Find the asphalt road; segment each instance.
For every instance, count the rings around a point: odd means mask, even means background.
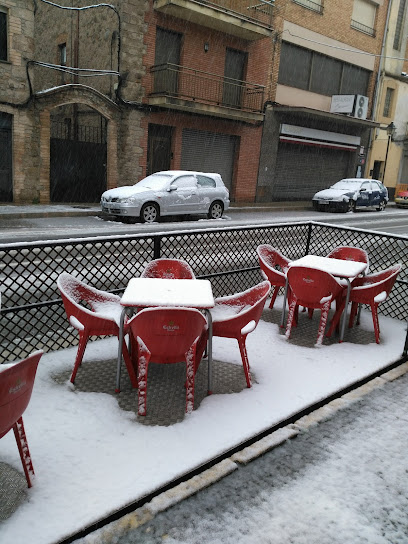
[[[118,221],[107,220],[100,218],[95,210],[95,216],[19,218],[8,218],[2,215],[0,223],[0,243],[7,243],[101,236],[113,236],[131,234],[142,234],[186,230],[207,229],[265,224],[285,223],[310,220],[370,230],[385,232],[391,234],[408,236],[408,210],[400,209],[390,206],[384,212],[370,211],[359,211],[355,213],[333,213],[315,212],[311,210],[281,211],[258,208],[249,209],[245,208],[227,211],[221,220],[210,220],[198,217],[174,218],[165,218],[160,223],[152,224],[125,224]]]

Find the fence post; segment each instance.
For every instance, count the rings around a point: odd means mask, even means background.
[[[308,228],[308,233],[306,246],[306,250],[305,255],[309,254],[309,250],[311,237],[312,231],[312,225],[313,224],[309,223]]]
[[[155,236],[154,239],[154,257],[152,258],[156,259],[160,258],[161,254],[161,236]]]

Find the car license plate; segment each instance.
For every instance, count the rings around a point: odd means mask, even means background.
[[[319,205],[328,205],[329,203],[329,201],[319,201]]]

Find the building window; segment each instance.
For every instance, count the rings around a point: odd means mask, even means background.
[[[366,97],[370,75],[369,71],[354,65],[349,64],[333,58],[283,41],[281,51],[278,83],[289,86],[329,96],[336,94],[360,94]]]
[[[67,60],[67,56],[66,43],[63,43],[58,45],[59,53],[59,64],[62,66],[66,66]]]
[[[393,99],[394,89],[390,88],[387,88],[386,91],[384,103],[383,117],[389,117],[391,116],[391,112]]]
[[[399,51],[401,49],[402,27],[403,29],[404,16],[406,5],[406,0],[400,0],[399,8],[397,18],[395,30],[394,40],[393,47],[394,49]]]
[[[8,61],[8,39],[7,30],[8,32],[7,12],[4,8],[0,7],[0,61]]]
[[[323,1],[321,0],[293,0],[293,2],[299,5],[301,5],[313,11],[315,11],[319,13],[323,13]]]
[[[368,0],[354,0],[353,10],[352,14],[351,27],[357,30],[365,33],[371,36],[375,36],[375,23],[377,8],[376,4],[374,4]]]

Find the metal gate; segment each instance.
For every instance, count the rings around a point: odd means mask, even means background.
[[[235,151],[237,143],[237,137],[229,135],[188,129],[183,129],[182,138],[182,147],[181,168],[185,170],[196,170],[206,172],[215,172],[220,174],[226,186],[231,191]]]
[[[106,190],[106,173],[107,151],[106,136],[107,132],[105,121],[100,126],[88,125],[81,125],[73,126],[69,123],[57,121],[53,121],[51,125],[50,154],[50,198],[52,202],[66,202],[89,203],[99,202],[102,192]]]
[[[278,156],[275,173],[275,180],[273,186],[273,200],[310,200],[316,192],[329,186],[347,176],[350,157],[350,152],[341,150],[328,149],[323,147],[302,145],[280,142],[278,150]]]
[[[0,113],[0,202],[13,202],[12,170],[12,116],[4,113]]]

